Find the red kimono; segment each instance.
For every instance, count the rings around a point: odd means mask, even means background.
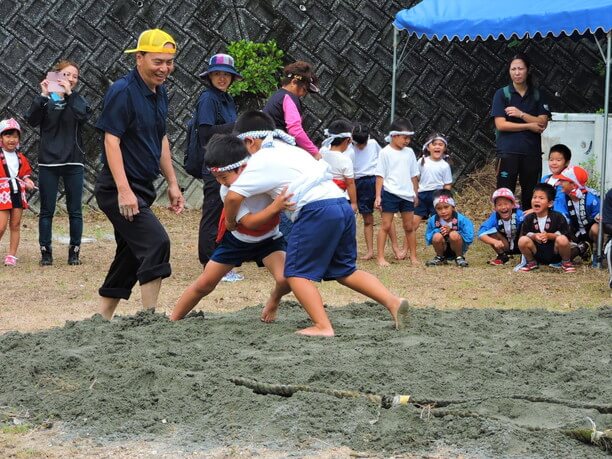
[[[8,174],[8,168],[4,154],[0,148],[0,210],[8,210],[12,208],[10,182],[10,178]],[[26,157],[21,152],[17,152],[19,163],[19,168],[16,180],[21,196],[23,210],[28,208],[25,185],[23,180],[31,175],[32,171],[31,167]]]

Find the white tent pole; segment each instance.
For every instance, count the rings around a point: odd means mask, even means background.
[[[398,66],[397,59],[398,33],[397,28],[393,26],[393,56],[392,79],[391,102],[390,122],[392,123],[395,117],[396,99],[396,84],[397,64]]]
[[[606,170],[607,156],[608,134],[608,126],[609,104],[611,51],[612,43],[612,31],[607,31],[607,45],[605,63],[606,70],[605,75],[605,90],[603,132],[603,139],[601,163],[600,196],[600,217],[603,217],[603,203],[606,192]],[[598,234],[597,249],[597,261],[594,260],[597,267],[601,267],[603,258],[603,225],[601,222]]]

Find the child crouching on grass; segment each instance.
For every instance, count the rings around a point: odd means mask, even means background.
[[[518,241],[524,217],[523,213],[516,203],[516,198],[510,189],[506,188],[500,188],[493,193],[492,198],[494,210],[487,220],[481,224],[478,232],[478,236],[480,240],[491,247],[497,255],[496,258],[490,260],[488,263],[495,266],[500,266],[506,264],[512,254],[519,254]]]
[[[35,185],[30,178],[32,171],[29,163],[25,156],[18,149],[20,140],[21,128],[15,119],[11,118],[0,121],[0,241],[8,226],[10,230],[9,246],[8,253],[4,259],[4,266],[16,266],[17,260],[16,254],[20,240],[20,229],[23,210],[28,208],[25,191],[34,189]]]
[[[569,166],[560,173],[553,176],[557,181],[557,188],[561,188],[561,192],[557,191],[553,208],[554,210],[563,214],[567,219],[569,226],[569,235],[572,248],[572,258],[579,255],[587,261],[591,253],[591,247],[598,240],[600,215],[600,198],[586,187],[589,178],[588,173],[584,168],[577,166]]]
[[[197,280],[185,290],[171,313],[170,319],[174,321],[181,319],[196,306],[201,299],[211,293],[226,274],[246,261],[255,261],[259,267],[265,266],[275,279],[275,286],[261,314],[261,321],[266,322],[273,322],[276,318],[278,307],[282,297],[291,291],[283,273],[285,258],[285,240],[279,230],[280,212],[289,204],[287,195],[281,194],[274,202],[268,195],[258,194],[246,198],[241,204],[235,217],[238,223],[234,231],[226,231],[222,213],[217,239],[219,244]],[[246,167],[249,155],[243,143],[233,135],[216,135],[208,143],[204,162],[221,186],[220,193],[223,201],[229,188],[237,179]]]
[[[433,202],[434,208],[436,213],[428,219],[425,237],[426,245],[433,245],[436,255],[433,259],[426,262],[426,266],[438,266],[447,264],[447,259],[454,259],[456,265],[461,268],[468,267],[468,263],[465,258],[465,254],[474,237],[473,223],[464,215],[455,210],[456,205],[450,190],[443,189],[435,192]]]
[[[227,229],[231,229],[235,226],[238,210],[242,202],[251,196],[263,194],[276,198],[288,188],[296,207],[290,211],[290,218],[294,224],[288,239],[284,274],[295,296],[311,318],[313,325],[296,332],[308,336],[334,336],[334,330],[324,308],[323,301],[315,283],[324,280],[334,280],[373,299],[387,308],[395,322],[396,329],[402,328],[407,319],[409,303],[388,291],[376,277],[356,268],[356,221],[354,213],[342,192],[334,183],[327,163],[316,160],[302,149],[272,139],[275,122],[267,115],[257,110],[243,113],[236,122],[235,129],[252,155],[248,166],[231,186],[225,200],[225,213]]]
[[[568,236],[569,228],[566,220],[563,214],[552,210],[556,192],[554,187],[547,183],[539,183],[534,188],[531,204],[533,212],[525,216],[521,231],[521,236],[518,242],[520,250],[527,262],[518,269],[524,273],[539,268],[539,263],[550,264],[561,262],[561,267],[564,272],[575,272],[576,270],[571,260],[571,248]]]

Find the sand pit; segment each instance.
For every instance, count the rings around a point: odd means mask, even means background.
[[[297,452],[302,455],[337,447],[371,455],[434,454],[498,457],[606,457],[604,450],[575,441],[563,433],[564,428],[588,428],[588,416],[600,426],[612,427],[612,307],[561,313],[539,310],[439,310],[431,308],[413,310],[408,330],[395,332],[381,306],[369,303],[350,305],[330,311],[338,336],[333,339],[311,339],[293,335],[294,329],[308,325],[305,314],[295,303],[282,303],[279,322],[270,326],[259,322],[259,307],[226,314],[197,314],[173,324],[162,315],[145,312],[107,322],[98,317],[31,334],[11,333],[0,336],[0,422],[11,412],[29,412],[27,422],[61,421],[72,435],[97,439],[99,444],[121,441],[164,441],[169,451],[204,451],[227,447],[264,449],[271,452]],[[268,383],[301,384],[324,389],[355,390],[387,395],[410,394],[417,400],[451,400],[457,403],[428,410],[409,405],[385,410],[364,398],[344,399],[318,393],[296,392],[291,398],[259,394],[230,382],[229,377],[245,377]]]

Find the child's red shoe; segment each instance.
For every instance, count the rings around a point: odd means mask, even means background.
[[[571,261],[566,261],[561,263],[561,267],[563,271],[563,272],[568,273],[572,272],[576,272],[576,269],[574,263]]]
[[[528,262],[523,266],[520,269],[520,271],[527,272],[534,270],[539,268],[537,261],[533,260],[535,261]]]
[[[501,253],[503,254],[497,254],[499,255],[495,258],[488,261],[488,264],[492,265],[499,266],[506,264],[509,260],[509,256],[505,253]]]

